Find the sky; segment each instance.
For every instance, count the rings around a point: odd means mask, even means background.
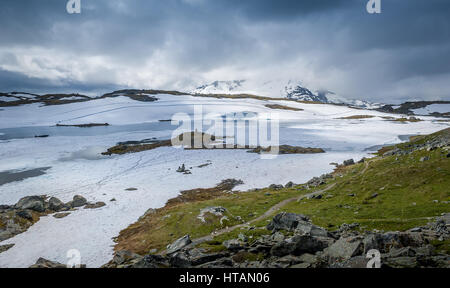
[[[375,102],[394,103],[416,100],[450,100],[450,0],[381,0],[381,14],[369,14],[366,10],[367,0],[95,0],[81,0],[81,14],[68,14],[66,10],[67,0],[1,0],[0,5],[0,91],[55,92],[71,92],[108,91],[121,88],[164,89],[187,91],[203,84],[219,80],[257,79],[270,81],[274,79],[295,79],[311,89],[332,91],[348,99],[361,99]]]

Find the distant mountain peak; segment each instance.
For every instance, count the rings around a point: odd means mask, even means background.
[[[303,85],[301,81],[289,79],[290,80],[271,80],[267,81],[241,80],[221,81],[217,80],[209,84],[202,85],[190,92],[193,94],[251,94],[261,96],[276,98],[284,98],[301,101],[342,104],[358,107],[372,109],[381,107],[381,104],[376,104],[361,100],[349,100],[343,97],[337,95],[333,92],[328,90],[312,90]]]

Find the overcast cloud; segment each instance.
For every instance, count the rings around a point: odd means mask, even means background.
[[[424,99],[450,99],[450,0],[382,0],[382,13],[378,15],[367,14],[365,7],[367,0],[184,0],[82,0],[82,14],[72,15],[66,13],[66,0],[1,0],[0,5],[0,91],[69,91],[78,92],[113,89],[121,87],[172,89],[187,90],[212,81],[256,78],[269,80],[274,78],[301,79],[306,86],[333,91],[348,98],[396,103],[400,101]]]

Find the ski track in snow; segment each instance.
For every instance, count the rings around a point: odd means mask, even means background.
[[[116,133],[99,136],[59,136],[40,139],[29,138],[4,141],[0,142],[0,171],[41,167],[53,167],[44,175],[0,186],[0,204],[14,204],[23,196],[38,195],[56,196],[66,203],[76,194],[83,195],[89,202],[104,201],[107,205],[99,209],[78,209],[65,218],[57,219],[51,215],[43,217],[27,231],[0,243],[0,245],[15,243],[14,247],[0,255],[0,267],[29,267],[40,257],[63,263],[67,263],[66,252],[71,249],[78,249],[81,253],[82,263],[92,267],[98,267],[109,261],[113,254],[113,237],[144,214],[147,209],[162,207],[168,199],[175,197],[183,190],[211,187],[227,178],[243,179],[244,184],[235,188],[242,191],[290,182],[303,183],[313,177],[333,170],[329,162],[341,162],[350,158],[358,159],[370,156],[365,148],[375,145],[399,142],[398,135],[429,133],[449,127],[446,123],[433,123],[431,117],[421,117],[427,121],[404,124],[393,123],[377,117],[363,120],[336,120],[337,117],[366,114],[384,117],[385,113],[357,110],[339,106],[296,103],[288,101],[269,101],[275,103],[305,109],[299,112],[269,109],[263,106],[269,102],[250,99],[235,100],[185,96],[157,95],[160,100],[156,102],[142,103],[120,97],[66,105],[48,106],[29,105],[5,108],[0,115],[0,126],[4,128],[13,127],[53,125],[65,119],[65,123],[80,124],[72,121],[77,120],[99,123],[107,122],[114,125],[139,123],[170,119],[173,114],[179,112],[193,113],[193,104],[202,104],[204,113],[217,113],[222,114],[246,111],[279,113],[281,119],[294,121],[283,123],[280,133],[280,143],[285,144],[327,148],[327,154],[283,155],[271,160],[261,159],[259,155],[240,150],[184,150],[168,147],[133,154],[109,156],[100,156],[95,151],[103,151],[121,141],[138,140],[154,137],[169,138],[172,131],[137,131]],[[176,173],[176,168],[184,163],[189,167],[193,167],[191,175]],[[211,159],[212,164],[203,168],[196,167]],[[133,186],[138,191],[124,191]],[[114,197],[117,201],[109,202]]]

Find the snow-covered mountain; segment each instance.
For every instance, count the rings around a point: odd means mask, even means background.
[[[261,96],[276,98],[285,98],[303,101],[309,101],[325,103],[344,104],[352,106],[370,109],[380,108],[383,104],[372,103],[362,100],[349,100],[330,91],[324,90],[317,90],[314,92],[302,85],[302,82],[297,80],[276,80],[261,82],[263,81],[245,80],[233,80],[231,81],[215,81],[209,84],[203,85],[191,91],[192,94],[251,94]]]

